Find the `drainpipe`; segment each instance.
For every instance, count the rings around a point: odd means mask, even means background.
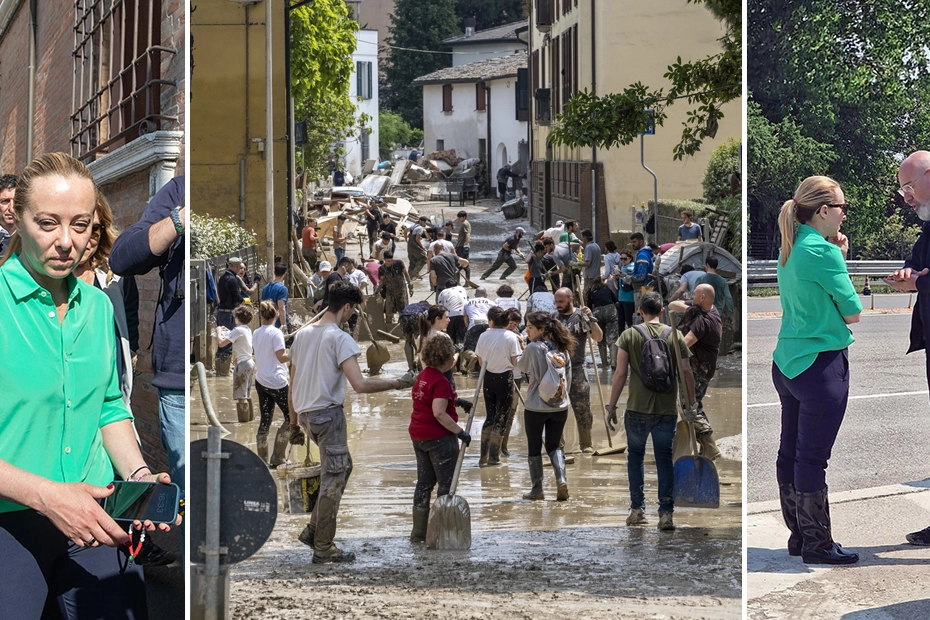
[[[35,96],[36,64],[37,16],[37,0],[30,0],[29,44],[28,53],[28,91],[27,112],[26,163],[33,161],[33,144],[34,136],[33,129],[35,118],[34,100]]]
[[[591,0],[591,51],[592,73],[592,92],[595,96],[597,92],[597,84],[596,61],[597,57],[596,40],[596,0]],[[597,184],[596,180],[597,168],[597,149],[595,145],[592,149],[591,188],[592,204],[591,229],[594,234],[597,235]],[[607,233],[609,238],[609,221],[607,223],[608,228]]]
[[[274,147],[273,124],[274,120],[273,77],[272,71],[273,67],[272,58],[273,49],[272,40],[272,0],[265,0],[266,86],[266,136],[265,140],[266,205],[266,266],[269,281],[273,279],[274,251],[274,167],[273,163]]]
[[[488,188],[490,193],[492,186],[492,180],[494,179],[492,159],[491,160],[493,146],[492,145],[492,136],[491,125],[492,121],[491,102],[491,86],[485,81],[486,105],[487,112],[486,116],[487,124],[486,130],[487,150],[487,162]]]
[[[240,226],[245,227],[246,215],[246,160],[250,153],[251,146],[250,127],[250,98],[249,94],[250,86],[249,57],[250,59],[249,16],[250,5],[245,4],[245,20],[244,24],[245,36],[245,88],[244,92],[245,110],[244,129],[245,127],[245,146],[244,153],[239,161],[240,165]]]
[[[284,12],[284,37],[285,57],[284,61],[285,79],[285,101],[288,105],[287,124],[287,181],[288,185],[287,204],[287,235],[285,245],[288,249],[285,263],[288,268],[289,289],[295,281],[292,261],[295,249],[292,245],[293,233],[293,214],[296,210],[296,159],[294,135],[295,120],[294,103],[291,91],[290,76],[291,55],[290,36],[290,16],[291,12],[286,5]]]

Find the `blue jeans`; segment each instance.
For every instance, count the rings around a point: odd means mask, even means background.
[[[186,438],[185,391],[179,390],[159,389],[159,411],[161,434],[161,438],[168,455],[169,465],[169,474],[173,483],[177,484],[183,492],[185,485],[186,464],[185,460]]]
[[[346,252],[344,248],[334,248],[334,253],[336,258],[336,262],[333,266],[333,270],[337,269],[339,261],[344,257]]]
[[[628,474],[631,498],[631,508],[645,508],[644,483],[644,460],[647,438],[651,433],[652,437],[658,477],[658,489],[659,513],[671,513],[674,509],[674,467],[672,459],[672,446],[676,428],[677,415],[649,415],[627,410],[624,416],[624,422],[628,446]]]

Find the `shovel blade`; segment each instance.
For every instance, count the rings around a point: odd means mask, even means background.
[[[688,423],[683,420],[679,420],[676,426],[676,430],[673,442],[673,462],[677,462],[682,457],[692,455],[692,448],[690,442]]]
[[[719,476],[712,461],[702,456],[684,456],[674,462],[675,490],[674,502],[676,507],[719,508],[720,493],[719,484]]]
[[[426,543],[427,549],[436,550],[469,550],[471,545],[471,534],[470,509],[465,499],[459,496],[451,495],[445,495],[438,498],[432,505],[428,521],[426,536]]]

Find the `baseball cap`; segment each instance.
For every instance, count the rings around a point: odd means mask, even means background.
[[[557,220],[555,224],[555,227],[560,227],[564,225],[562,220]]]
[[[232,257],[231,257],[227,260],[227,264],[230,266],[237,267],[242,264],[242,261],[240,257],[234,256]]]
[[[524,233],[526,232],[524,228],[522,227],[517,227],[515,232]]]
[[[332,267],[330,262],[326,261],[321,261],[319,264],[319,270],[322,271],[332,271]]]

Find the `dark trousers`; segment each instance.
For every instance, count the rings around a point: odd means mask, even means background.
[[[631,500],[630,508],[645,508],[644,483],[644,461],[647,439],[651,434],[657,470],[659,513],[674,511],[674,467],[672,459],[672,448],[676,427],[677,415],[664,415],[644,414],[628,410],[624,414],[624,425],[627,436],[628,450],[628,472]]]
[[[501,275],[501,279],[506,279],[517,267],[516,263],[513,258],[511,253],[501,249],[491,267],[482,275],[482,279],[488,279],[492,273],[506,263],[508,267]]]
[[[524,423],[528,446],[528,457],[540,456],[543,445],[543,434],[545,434],[545,447],[547,455],[560,447],[560,441],[567,419],[568,409],[552,412],[541,412],[529,410],[524,411]]]
[[[501,202],[506,202],[507,186],[506,181],[505,183],[498,183],[498,190]]]
[[[773,362],[772,373],[773,381],[782,405],[781,436],[776,466],[776,474],[779,485],[793,483],[798,492],[810,493],[822,490],[826,486],[825,473],[835,440],[846,411],[849,388],[848,350],[824,352],[819,354],[812,366],[793,379],[788,379]]]
[[[300,413],[299,422],[309,437],[319,446],[321,466],[321,475],[318,499],[311,516],[310,529],[314,531],[314,550],[322,552],[331,551],[336,530],[337,516],[341,500],[353,467],[348,447],[345,414],[342,406],[318,411]]]
[[[31,509],[0,514],[0,616],[7,618],[54,620],[76,620],[86,618],[128,619],[139,620],[148,618],[145,587],[142,568],[137,563],[121,572],[119,563],[128,564],[128,558],[123,551],[105,546],[83,548],[76,546],[46,518]]]
[[[227,328],[231,330],[235,328],[235,320],[232,309],[217,309],[216,314],[216,324]],[[232,343],[217,348],[216,358],[222,359],[231,357],[232,353]]]
[[[513,371],[507,371],[503,373],[494,373],[485,371],[483,388],[483,396],[485,400],[487,412],[485,421],[482,430],[488,430],[501,436],[505,434],[507,421],[514,396],[513,389]]]
[[[460,246],[455,248],[455,252],[458,257],[468,260],[470,253],[470,248],[466,248]],[[471,275],[470,266],[463,268],[466,280],[471,280]]]
[[[621,332],[628,328],[633,327],[633,319],[635,312],[635,302],[631,301],[622,301],[618,302],[620,314],[621,328]]]
[[[438,483],[437,497],[448,494],[451,484],[459,451],[458,439],[455,435],[449,434],[439,439],[431,440],[412,440],[417,464],[417,480],[414,495],[414,506],[428,507],[433,489]]]
[[[256,381],[255,385],[258,396],[260,415],[260,422],[257,434],[268,434],[273,420],[273,412],[276,403],[284,414],[284,423],[289,425],[289,411],[288,400],[289,386],[285,385],[283,388],[277,389],[269,388]]]
[[[455,345],[461,345],[464,341],[467,329],[465,323],[465,319],[464,315],[450,317],[450,321],[447,328],[447,333]]]
[[[543,278],[539,277],[531,277],[528,283],[528,287],[531,295],[534,292],[537,286],[541,286],[545,289],[545,282]]]

